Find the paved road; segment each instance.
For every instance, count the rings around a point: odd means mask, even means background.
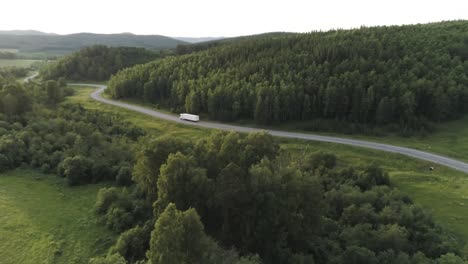
[[[182,124],[214,129],[218,129],[232,131],[247,132],[263,130],[274,136],[289,138],[308,140],[336,143],[362,147],[397,153],[416,158],[443,165],[463,172],[468,173],[468,164],[457,160],[434,154],[413,149],[384,144],[365,141],[317,135],[274,130],[269,130],[261,129],[239,126],[222,124],[204,121],[196,122],[192,122],[180,120],[177,116],[167,114],[152,110],[142,107],[122,102],[106,99],[101,96],[102,92],[106,89],[106,85],[88,84],[70,84],[75,85],[93,87],[98,89],[90,95],[93,99],[103,103],[127,109],[149,115],[158,118],[163,119]]]
[[[22,81],[24,82],[26,82],[24,83],[28,82],[38,76],[40,74],[37,72],[32,75],[27,77]]]

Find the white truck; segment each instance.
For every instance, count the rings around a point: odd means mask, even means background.
[[[200,116],[186,113],[181,113],[180,115],[180,119],[183,120],[191,121],[193,122],[197,122],[199,121],[199,117]]]

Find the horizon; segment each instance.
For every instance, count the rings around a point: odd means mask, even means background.
[[[111,32],[107,33],[99,32],[93,32],[81,31],[63,34],[58,33],[54,32],[49,32],[36,29],[6,29],[0,28],[0,32],[13,32],[17,31],[22,32],[32,31],[44,34],[62,36],[80,34],[110,35],[121,35],[128,34],[140,36],[160,36],[172,38],[176,39],[181,38],[195,39],[208,38],[233,38],[247,36],[258,35],[272,33],[296,33],[323,32],[338,30],[351,30],[358,29],[364,27],[369,27],[367,28],[376,27],[406,26],[424,24],[430,24],[447,22],[458,21],[468,21],[468,19],[453,19],[449,20],[431,21],[419,23],[392,24],[376,25],[362,25],[355,27],[344,28],[342,27],[325,29],[321,29],[302,32],[286,31],[274,31],[260,32],[246,35],[226,36],[214,36],[210,35],[194,36],[173,36],[160,34],[156,33],[150,34],[139,34],[132,32]]]
[[[115,0],[111,6],[103,1],[84,0],[80,1],[66,1],[51,0],[37,1],[24,0],[20,1],[7,1],[1,6],[6,10],[13,10],[0,16],[0,24],[4,30],[34,30],[64,35],[82,33],[107,34],[119,34],[123,32],[130,32],[136,35],[161,35],[175,38],[180,37],[198,38],[203,37],[231,37],[252,35],[271,32],[295,32],[300,33],[338,29],[351,29],[363,26],[370,27],[430,23],[443,21],[468,19],[468,3],[461,0],[447,0],[442,3],[434,0],[425,1],[419,0],[408,2],[401,0],[376,3],[370,0],[359,0],[355,1],[333,0],[324,2],[300,0],[291,0],[286,3],[278,0],[269,1],[263,0],[254,1],[240,0],[235,3],[222,3],[212,0],[166,2],[145,0],[135,0],[130,4],[123,0]]]

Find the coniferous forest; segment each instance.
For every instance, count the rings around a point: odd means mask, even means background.
[[[224,42],[217,45],[207,45],[193,48],[196,52],[184,49],[185,55],[171,57],[126,69],[113,76],[109,83],[108,94],[113,98],[137,98],[175,111],[206,115],[213,119],[227,121],[250,119],[260,124],[272,124],[293,121],[310,121],[313,127],[320,129],[335,121],[341,129],[380,126],[392,126],[401,131],[430,130],[430,123],[454,119],[467,112],[468,92],[468,21],[454,21],[420,25],[378,27],[299,34],[275,34]]]
[[[148,62],[164,56],[165,51],[155,52],[147,50],[143,48],[127,47],[109,47],[100,45],[96,45],[84,48],[53,63],[50,67],[46,67],[42,69],[41,74],[45,79],[57,79],[61,77],[72,80],[88,80],[103,81],[109,79],[110,76],[120,70],[134,65]]]

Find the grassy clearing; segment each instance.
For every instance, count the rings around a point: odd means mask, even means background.
[[[46,175],[28,170],[16,170],[0,174],[0,263],[5,264],[29,263],[33,264],[40,263],[88,263],[88,258],[104,253],[110,245],[114,243],[115,237],[105,228],[96,224],[96,220],[92,210],[97,192],[104,185],[91,185],[75,187],[65,187],[63,180],[53,175]]]
[[[468,241],[468,175],[448,168],[437,166],[436,170],[429,172],[428,167],[434,164],[397,154],[337,144],[289,139],[280,139],[282,147],[287,150],[299,153],[306,151],[322,151],[331,152],[337,155],[339,162],[344,165],[363,166],[372,162],[376,163],[389,172],[393,183],[405,193],[414,199],[416,203],[421,204],[424,208],[432,213],[436,221],[445,227],[463,241]],[[97,102],[90,99],[89,94],[94,90],[91,88],[78,88],[75,96],[71,97],[69,101],[82,104],[86,108],[104,111],[118,114],[123,118],[139,126],[156,135],[169,134],[173,136],[181,136],[194,140],[207,135],[212,132],[207,129],[197,128],[177,124],[147,116],[142,114]],[[410,139],[399,145],[411,143]],[[468,257],[468,245],[465,249],[465,253]],[[444,147],[441,139],[440,148]]]
[[[26,68],[31,66],[34,62],[41,62],[38,60],[29,60],[11,59],[0,59],[0,67],[22,67]]]

